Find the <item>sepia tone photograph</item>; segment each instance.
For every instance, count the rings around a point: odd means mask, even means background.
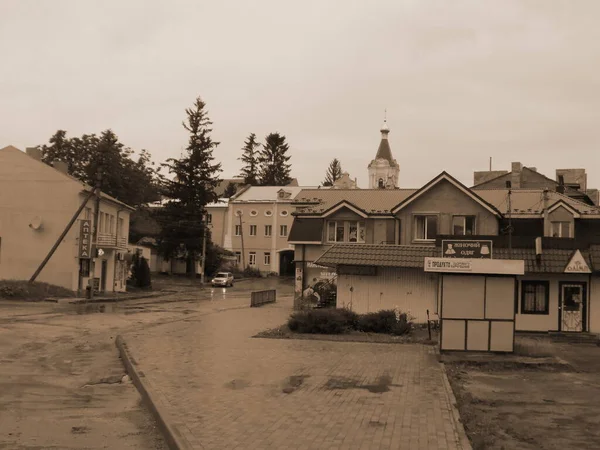
[[[123,0],[0,0],[0,449],[13,450],[405,450],[592,450],[600,448],[600,49],[599,0],[320,0],[292,1]]]

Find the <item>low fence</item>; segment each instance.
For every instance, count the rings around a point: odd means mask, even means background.
[[[251,293],[251,307],[257,307],[269,303],[276,303],[276,290],[265,290],[263,291],[256,291]]]

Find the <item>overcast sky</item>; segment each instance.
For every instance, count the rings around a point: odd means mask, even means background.
[[[180,121],[196,96],[204,98],[214,125],[213,138],[221,143],[214,156],[223,163],[223,177],[238,175],[240,147],[250,131],[261,137],[274,130],[286,135],[291,147],[292,174],[305,186],[321,183],[328,162],[336,156],[361,187],[367,187],[367,165],[377,151],[385,107],[389,123],[391,150],[401,166],[400,187],[419,187],[444,169],[470,186],[473,171],[487,169],[491,155],[494,169],[509,169],[511,161],[519,161],[553,177],[555,168],[586,167],[590,186],[600,188],[600,26],[600,0],[470,0],[360,0],[255,0],[251,1],[201,0],[71,0],[0,0],[0,147],[11,144],[22,149],[44,143],[59,128],[74,136],[113,128],[123,143],[135,149],[146,148],[157,161],[178,156],[188,140]]]

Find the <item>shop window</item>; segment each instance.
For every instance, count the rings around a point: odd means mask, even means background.
[[[327,238],[328,242],[340,242],[365,243],[365,226],[364,222],[356,221],[329,221],[327,225]]]
[[[438,233],[437,230],[437,225],[438,219],[436,215],[416,215],[414,223],[415,227],[414,236],[414,240],[419,241],[434,241]]]
[[[271,256],[270,252],[265,252],[264,255],[264,265],[270,265],[271,263]]]
[[[270,225],[265,225],[265,235],[266,237],[270,237],[272,234],[272,226]]]
[[[572,238],[571,230],[571,226],[570,222],[551,222],[552,230],[552,237],[565,238]]]
[[[468,236],[475,235],[475,216],[453,216],[452,223],[452,234],[456,236]]]
[[[257,226],[255,225],[250,225],[250,236],[256,236],[257,232]]]
[[[549,314],[549,282],[545,281],[521,281],[521,314]]]
[[[255,266],[256,264],[256,252],[250,252],[249,255],[249,265],[251,266]]]
[[[235,225],[235,236],[241,236],[241,225]]]
[[[287,225],[281,225],[280,228],[280,237],[287,237],[288,233],[288,229]]]

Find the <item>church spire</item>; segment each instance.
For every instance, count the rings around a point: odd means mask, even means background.
[[[387,110],[384,111],[384,122],[380,129],[381,135],[380,143],[374,160],[370,163],[368,168],[369,172],[370,188],[393,188],[397,187],[399,172],[399,165],[393,158],[388,138],[390,130],[387,123]]]

